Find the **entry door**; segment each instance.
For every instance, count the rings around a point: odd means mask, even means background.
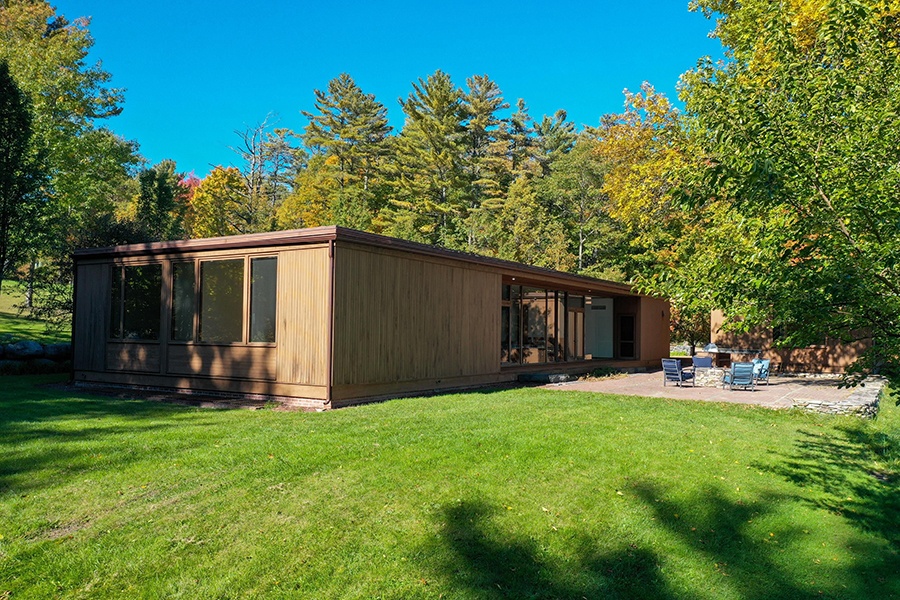
[[[585,352],[595,359],[600,358],[614,358],[614,339],[613,298],[599,298],[591,297],[589,305],[585,305]]]
[[[636,346],[635,315],[619,315],[619,358],[626,359],[632,359],[636,358]]]

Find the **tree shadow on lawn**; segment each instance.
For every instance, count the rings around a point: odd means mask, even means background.
[[[748,523],[778,509],[780,504],[794,499],[773,497],[753,502],[732,501],[711,488],[688,503],[666,499],[669,494],[651,484],[638,484],[633,490],[638,500],[651,510],[658,533],[649,532],[668,548],[678,547],[678,556],[669,557],[658,547],[647,547],[647,542],[630,543],[623,538],[620,548],[612,550],[586,535],[575,535],[571,547],[571,560],[563,564],[542,559],[541,541],[513,532],[502,534],[491,521],[493,515],[502,511],[479,501],[465,501],[444,507],[443,527],[439,544],[450,549],[452,558],[442,574],[449,577],[453,589],[470,591],[469,597],[485,598],[624,599],[654,599],[736,597],[748,600],[794,600],[810,598],[882,597],[884,579],[891,573],[890,556],[843,566],[840,589],[824,589],[813,582],[802,581],[789,569],[791,545],[804,543],[801,537],[805,535],[798,527],[775,531],[775,537],[762,539]],[[680,564],[703,575],[706,582],[692,581],[695,575],[675,572]],[[866,556],[877,556],[877,552],[860,540],[858,550],[866,550]],[[708,590],[710,580],[722,584]],[[797,572],[808,572],[801,565]]]
[[[777,475],[810,491],[800,499],[815,507],[841,516],[863,531],[875,534],[886,540],[895,552],[900,551],[900,481],[897,474],[878,470],[874,465],[876,459],[886,463],[886,454],[900,449],[900,439],[895,435],[871,432],[862,427],[847,425],[836,428],[837,434],[801,430],[792,453],[776,453],[771,463],[752,465],[757,468]]]
[[[667,586],[659,571],[659,560],[652,552],[632,546],[615,552],[601,553],[588,538],[579,539],[576,559],[563,570],[540,557],[539,543],[531,540],[503,539],[492,533],[489,521],[495,510],[483,502],[466,501],[445,507],[440,544],[447,546],[452,550],[452,564],[447,564],[445,574],[450,576],[453,589],[474,592],[473,596],[483,598],[548,598],[564,600],[590,598],[666,599],[678,597]]]
[[[180,425],[183,417],[190,417],[190,427],[201,427],[210,424],[207,420],[197,417],[196,411],[188,407],[137,400],[130,400],[93,396],[71,390],[59,391],[20,381],[12,382],[0,397],[0,497],[9,493],[24,494],[49,486],[56,486],[66,479],[97,467],[99,460],[113,461],[121,467],[144,457],[123,444],[122,440],[153,431],[161,431]],[[26,378],[33,382],[44,383],[44,378]],[[85,442],[90,442],[90,451],[86,450]],[[37,474],[46,471],[45,477]]]

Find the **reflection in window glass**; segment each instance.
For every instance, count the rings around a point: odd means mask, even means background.
[[[110,303],[111,310],[110,315],[110,332],[109,337],[118,339],[122,337],[121,320],[122,286],[122,269],[119,267],[112,267]]]
[[[546,290],[538,288],[527,288],[523,289],[524,330],[523,351],[523,363],[542,363],[547,362],[546,349],[547,339],[547,297]]]
[[[200,325],[199,340],[205,342],[242,342],[243,289],[244,259],[209,261],[201,262]]]
[[[195,266],[193,262],[173,263],[172,322],[172,339],[178,341],[189,341],[193,339],[193,321],[195,309]]]
[[[128,267],[124,267],[124,289],[122,319],[122,338],[138,340],[158,340],[160,329],[161,293],[162,275],[161,264]]]
[[[275,342],[276,300],[277,259],[272,257],[251,259],[250,320],[250,342]]]

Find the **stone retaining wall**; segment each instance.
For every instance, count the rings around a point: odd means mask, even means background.
[[[71,359],[72,351],[70,343],[44,344],[33,341],[20,341],[15,343],[5,344],[0,344],[0,375],[8,375],[67,372],[71,367]]]
[[[866,418],[874,418],[877,414],[878,406],[886,381],[882,376],[870,376],[846,398],[839,401],[822,401],[812,400],[794,403],[794,407],[813,412],[840,415],[854,415]]]

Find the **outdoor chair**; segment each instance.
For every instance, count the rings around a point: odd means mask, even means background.
[[[768,386],[769,378],[771,359],[753,359],[754,369],[754,375],[757,383],[764,383]]]
[[[663,358],[662,363],[664,378],[664,388],[668,382],[673,382],[682,387],[685,382],[689,381],[693,384],[693,373],[683,370],[680,359],[669,359]]]
[[[731,370],[725,372],[723,379],[723,388],[727,387],[733,391],[735,386],[746,388],[750,388],[752,392],[755,388],[755,383],[754,364],[749,362],[734,362],[731,366]]]
[[[692,356],[692,363],[691,372],[696,376],[697,369],[711,369],[713,366],[713,357],[704,357]]]

